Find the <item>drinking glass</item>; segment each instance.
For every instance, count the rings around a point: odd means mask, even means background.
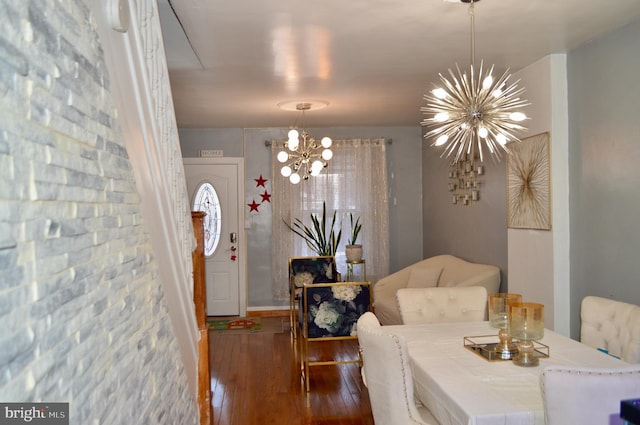
[[[509,304],[509,331],[511,336],[518,340],[517,348],[518,352],[513,359],[513,363],[522,366],[537,366],[539,362],[538,358],[535,354],[534,345],[534,341],[541,339],[544,335],[544,305],[537,303],[521,302]]]
[[[508,360],[513,358],[517,350],[516,346],[512,341],[512,337],[509,332],[508,325],[508,321],[509,311],[508,307],[510,303],[522,302],[522,298],[521,294],[509,293],[495,293],[488,296],[488,307],[490,324],[492,327],[500,329],[498,333],[499,343],[495,346],[494,350],[499,354],[501,359]]]

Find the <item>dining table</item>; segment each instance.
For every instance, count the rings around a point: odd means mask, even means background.
[[[489,360],[470,345],[469,341],[497,340],[498,329],[492,328],[488,321],[474,322],[442,323],[411,325],[396,325],[384,326],[385,331],[404,337],[407,343],[414,384],[415,397],[428,408],[441,425],[545,425],[544,408],[539,376],[546,366],[557,365],[614,368],[628,365],[624,361],[558,333],[545,329],[543,338],[538,341],[541,345],[539,362],[537,366],[518,366],[510,360],[495,359]]]

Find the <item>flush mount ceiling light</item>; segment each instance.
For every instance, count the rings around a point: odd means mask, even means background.
[[[509,153],[506,143],[519,140],[514,133],[527,129],[519,123],[528,118],[520,109],[528,105],[528,101],[519,97],[526,91],[516,86],[520,81],[510,82],[512,77],[508,68],[498,79],[493,78],[494,66],[486,69],[482,61],[478,69],[475,68],[475,37],[474,4],[477,0],[460,0],[469,4],[469,12],[471,24],[471,64],[469,73],[462,71],[456,63],[456,72],[449,68],[449,78],[439,74],[443,87],[435,86],[431,93],[423,96],[428,104],[420,109],[427,117],[420,124],[431,129],[424,135],[425,139],[435,139],[431,146],[445,146],[441,157],[454,155],[455,164],[463,154],[475,156],[476,152],[483,162],[483,145],[487,148],[490,154],[499,160],[501,156],[501,150]]]
[[[315,176],[319,175],[323,168],[326,168],[329,160],[333,157],[333,153],[330,148],[332,144],[331,138],[327,137],[322,138],[319,144],[306,132],[304,119],[306,111],[318,109],[328,106],[328,102],[318,101],[298,101],[296,102],[283,102],[278,105],[281,109],[294,110],[291,106],[295,104],[295,110],[299,111],[298,118],[301,118],[301,132],[296,129],[296,125],[289,131],[288,135],[289,139],[285,144],[284,149],[277,154],[278,161],[283,164],[281,169],[281,173],[284,177],[288,177],[292,184],[297,184],[302,180],[308,180],[310,176]]]

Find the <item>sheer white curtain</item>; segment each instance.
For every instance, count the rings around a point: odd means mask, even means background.
[[[362,226],[358,241],[363,247],[366,263],[367,279],[373,282],[387,275],[389,270],[388,190],[385,139],[354,139],[334,141],[332,148],[334,155],[320,175],[294,185],[280,174],[281,165],[276,158],[277,153],[283,148],[284,142],[272,142],[272,188],[273,192],[272,205],[273,210],[272,233],[273,246],[274,298],[281,300],[288,299],[288,258],[294,256],[317,255],[308,248],[303,240],[288,229],[283,221],[291,222],[298,217],[307,225],[311,225],[310,214],[322,212],[323,200],[326,204],[328,218],[337,210],[337,222],[342,224],[343,235],[336,258],[339,272],[346,276],[345,249],[350,233],[349,213],[353,213],[354,219],[359,216]]]

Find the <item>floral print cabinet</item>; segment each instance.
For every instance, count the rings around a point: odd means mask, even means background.
[[[323,361],[313,361],[312,344],[326,341],[346,339],[357,339],[357,322],[360,316],[371,309],[372,304],[372,287],[371,282],[339,282],[337,283],[312,283],[303,285],[302,304],[298,316],[298,325],[300,329],[302,362],[301,368],[306,385],[306,390],[309,391],[309,368],[313,366],[320,366],[333,364],[362,363],[360,358]]]
[[[370,310],[371,300],[370,284],[366,283],[350,282],[327,285],[320,285],[314,284],[305,286],[304,309],[306,316],[306,321],[303,325],[306,329],[307,338],[334,337],[356,337],[356,324],[359,317],[366,312]]]
[[[334,256],[308,256],[306,257],[292,257],[289,259],[290,301],[290,317],[291,329],[293,337],[297,338],[297,327],[295,324],[297,320],[297,316],[296,312],[302,295],[302,289],[305,284],[320,283],[334,283],[340,281]]]

